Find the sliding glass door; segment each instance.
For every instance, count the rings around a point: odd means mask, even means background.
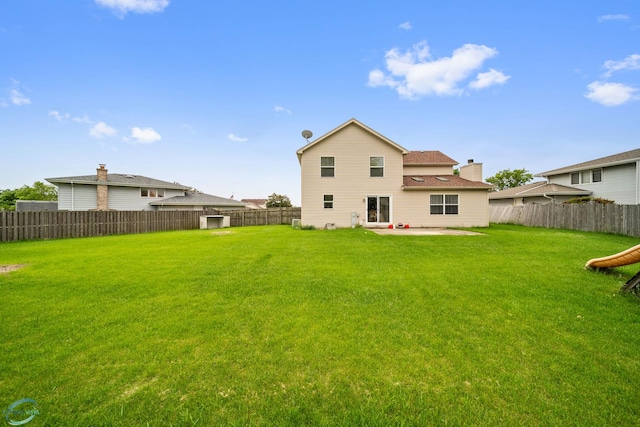
[[[367,223],[391,223],[391,200],[389,196],[369,196],[366,198],[367,208]]]

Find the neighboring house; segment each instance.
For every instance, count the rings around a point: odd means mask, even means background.
[[[341,227],[360,225],[368,227],[387,227],[392,224],[407,224],[411,227],[465,227],[488,226],[488,192],[493,186],[482,182],[482,164],[471,161],[460,168],[460,175],[454,175],[453,167],[459,163],[438,151],[410,151],[352,118],[343,124],[299,149],[297,153],[301,168],[302,224],[323,227],[329,224]]]
[[[520,206],[526,204],[539,204],[560,203],[573,198],[587,196],[591,195],[591,191],[558,184],[552,184],[545,181],[540,181],[516,187],[493,192],[489,193],[489,204],[492,206]]]
[[[244,208],[244,203],[205,194],[190,192],[190,187],[179,184],[131,174],[109,174],[104,164],[100,164],[95,175],[63,177],[45,179],[58,187],[58,209],[74,211],[101,210],[190,210]]]
[[[267,209],[266,204],[268,199],[241,199],[241,202],[245,203],[247,209]]]
[[[574,187],[581,190],[590,192],[592,197],[611,200],[618,204],[640,204],[640,148],[625,152],[541,173],[534,175],[546,178],[550,184],[556,184]]]

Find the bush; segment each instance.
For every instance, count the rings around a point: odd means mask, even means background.
[[[586,197],[579,197],[568,200],[563,203],[568,204],[572,204],[576,203],[581,204],[592,202],[600,204],[612,204],[616,203],[614,201],[602,198],[597,198],[585,196]]]

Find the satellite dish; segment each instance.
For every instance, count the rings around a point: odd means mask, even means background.
[[[302,133],[303,138],[305,138],[307,140],[313,136],[313,133],[309,130],[303,130]]]

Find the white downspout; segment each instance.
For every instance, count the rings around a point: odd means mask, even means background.
[[[637,161],[636,164],[636,185],[635,183],[636,191],[636,204],[640,204],[640,161]]]
[[[71,201],[71,205],[72,209],[70,210],[74,211],[75,209],[75,199],[74,188],[74,184],[72,180],[71,183]]]

